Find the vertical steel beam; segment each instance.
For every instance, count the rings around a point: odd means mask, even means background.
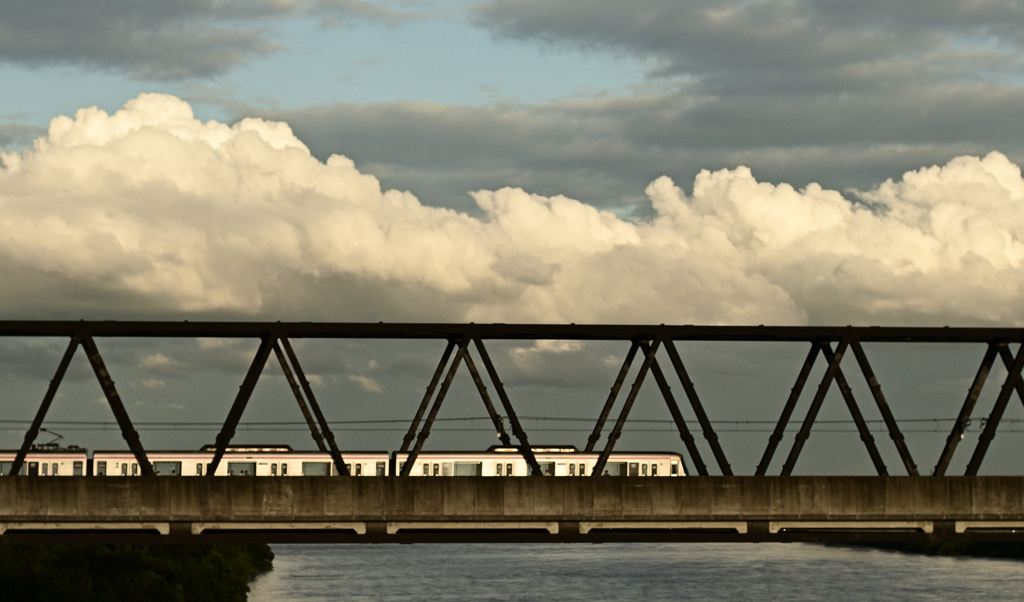
[[[675,347],[673,341],[670,339],[665,341],[665,346],[675,370],[680,380],[689,401],[702,428],[703,434],[712,450],[723,476],[732,476],[731,467],[727,460],[718,438],[698,397],[693,383],[689,377],[680,356]]]
[[[815,361],[820,351],[820,344],[812,341],[811,347],[794,384],[775,429],[770,437],[764,453],[756,469],[755,476],[764,476],[779,444],[783,439],[785,430],[788,425],[803,388]]]
[[[887,469],[870,432],[856,402],[851,389],[841,369],[837,368],[835,376],[836,383],[852,416],[861,438],[864,443],[879,476],[888,476]],[[831,360],[832,354],[831,346],[826,343],[822,349],[826,360]]]
[[[79,344],[79,338],[72,337],[66,350],[49,385],[42,402],[32,423],[26,432],[23,443],[12,463],[8,476],[16,476],[22,467],[26,456],[37,436],[53,399]]]
[[[947,439],[943,450],[933,472],[933,476],[944,476],[957,446],[963,438],[971,415],[992,367],[1000,346],[995,343],[989,343],[985,354],[963,404],[957,419]]]
[[[859,341],[853,341],[851,345],[861,370],[865,378],[893,441],[898,451],[905,468],[910,476],[919,476],[918,468],[912,457],[908,447],[881,389],[880,385],[872,369]]]
[[[324,453],[328,451],[323,438],[308,408],[302,393],[279,343],[275,342],[273,349],[302,414],[310,430],[311,435],[320,451]]]
[[[327,421],[322,412],[310,385],[292,348],[289,341],[286,337],[281,337],[280,341],[294,369],[296,375],[305,393],[311,408],[320,426],[320,430],[329,447],[329,453],[334,461],[338,476],[350,476],[341,453]]]
[[[651,364],[651,371],[660,389],[679,432],[680,436],[690,455],[698,475],[705,476],[709,474],[706,466],[702,460],[694,439],[687,426],[684,418],[672,394],[671,389],[659,364],[656,359]],[[641,343],[641,348],[645,355],[650,352],[650,347],[645,343]]]
[[[1021,378],[1021,370],[1024,366],[1024,344],[1019,349],[1016,357],[1008,372],[1006,379],[997,398],[995,405],[989,417],[965,472],[965,476],[977,476],[981,463],[994,436],[1000,420],[1009,400]]]
[[[593,469],[592,476],[596,477],[601,475],[617,440],[620,436],[625,422],[638,394],[645,377],[655,359],[655,355],[661,343],[660,339],[655,339],[638,373],[614,427],[608,438],[605,447]]]
[[[428,407],[433,395],[434,391],[449,360],[451,354],[456,344],[455,339],[449,339],[446,347],[439,362],[411,424],[409,430],[404,437],[399,451],[404,452],[408,451],[409,447],[416,435],[421,420]]]
[[[609,394],[593,431],[589,437],[585,449],[586,452],[592,452],[595,448],[600,439],[601,432],[614,404],[618,394],[630,368],[632,362],[637,352],[639,344],[637,341],[633,341]]]
[[[519,442],[524,458],[530,467],[532,476],[544,476],[523,428],[512,405],[503,385],[485,347],[479,337],[475,337],[474,342],[483,363],[487,371],[510,422],[514,434]]]
[[[848,345],[845,339],[841,338],[834,355],[828,360],[829,364],[815,394],[802,425],[794,440],[794,444],[780,474],[784,476],[790,476],[793,470],[805,443],[809,436],[810,431],[830,386],[839,368],[840,363]]]
[[[139,465],[142,476],[153,476],[154,472],[139,438],[129,418],[111,377],[91,336],[83,336],[80,341],[119,426],[122,434]]]
[[[492,421],[498,437],[504,446],[512,446],[511,441],[503,426],[501,417],[496,411],[483,381],[468,350],[464,355],[464,360],[481,397],[489,416]]]
[[[220,432],[215,439],[216,450],[207,470],[207,477],[214,477],[216,471],[229,443],[233,437],[238,424],[262,371],[277,340],[276,336],[266,335],[261,338],[261,342],[225,421]]]
[[[442,403],[449,389],[460,364],[467,351],[469,338],[462,338],[458,344],[458,350],[445,378],[424,422],[423,428],[418,434],[415,445],[403,465],[400,476],[408,476],[426,440],[429,436],[431,427],[438,413]]]

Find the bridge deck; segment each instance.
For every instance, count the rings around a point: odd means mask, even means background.
[[[0,543],[75,541],[221,542],[225,541],[395,543],[465,541],[560,542],[641,541],[949,541],[1024,541],[1024,477],[720,477],[670,478],[403,478],[399,477],[183,478],[62,477],[58,478],[0,477]]]

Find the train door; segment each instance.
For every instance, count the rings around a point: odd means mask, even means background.
[[[386,476],[386,469],[387,465],[386,462],[376,462],[376,476],[381,477]]]
[[[39,468],[39,462],[28,462],[28,476],[39,476],[40,469]]]
[[[73,476],[83,476],[83,461],[73,461]],[[57,464],[53,464],[53,475],[57,476]]]
[[[539,464],[541,471],[544,476],[555,476],[555,462],[539,462]]]
[[[640,476],[639,469],[639,463],[633,462],[628,464],[628,476],[633,477]]]

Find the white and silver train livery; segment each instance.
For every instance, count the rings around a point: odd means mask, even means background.
[[[484,452],[449,451],[445,452],[420,452],[409,472],[408,476],[488,476],[501,477],[530,476],[530,469],[519,447],[493,446]],[[602,476],[659,477],[685,477],[685,470],[681,455],[671,452],[612,452],[602,472]],[[572,446],[532,447],[533,453],[544,475],[560,477],[590,476],[600,456],[599,452],[581,452]],[[409,456],[408,452],[395,452],[393,456],[396,468],[395,474],[400,474]]]

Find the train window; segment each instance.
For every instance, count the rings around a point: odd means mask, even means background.
[[[39,476],[39,462],[29,462],[28,465],[29,466],[28,471],[29,476]]]
[[[398,475],[402,475],[401,474],[404,469],[405,462],[403,461],[404,462],[399,462],[398,467]]]
[[[433,476],[440,476],[440,468],[439,470],[440,465],[438,463],[434,463],[433,466]]]
[[[513,464],[511,463],[507,463],[506,466],[506,476],[513,476]]]
[[[73,476],[83,476],[83,461],[73,461]],[[54,463],[54,475],[56,475],[56,469],[57,465]]]
[[[330,472],[330,463],[324,462],[302,462],[302,472],[303,476],[329,476]]]
[[[422,475],[425,476],[430,476],[430,464],[428,463],[423,463],[422,468]]]
[[[58,474],[58,468],[59,464],[55,463],[53,463],[51,472],[52,476],[57,476]]]
[[[271,467],[271,476],[277,476],[277,464],[272,462]]]
[[[131,466],[131,475],[133,476],[137,476],[138,474],[138,464],[136,463],[132,463]]]
[[[106,476],[106,469],[107,463],[104,461],[100,461],[96,463],[96,472],[98,476]]]
[[[569,476],[575,476],[576,474],[576,467],[574,463],[570,463],[569,466]]]
[[[181,476],[181,462],[160,461],[158,462],[153,462],[154,474],[161,476]]]
[[[386,476],[386,462],[376,462],[376,476]]]
[[[46,463],[42,463],[42,476],[48,476],[48,464]]]
[[[352,470],[352,465],[351,463],[347,463],[345,464],[346,468],[346,471],[350,477],[353,475]]]
[[[652,463],[651,466],[651,477],[658,476],[658,466],[656,463]]]
[[[629,463],[628,468],[628,476],[632,477],[639,476],[639,463]]]
[[[497,462],[499,463],[496,463],[496,476],[503,476],[503,465],[501,462]]]
[[[123,476],[127,476],[128,474],[128,464],[124,462],[121,466],[121,475]]]
[[[646,463],[641,465],[641,472],[642,476],[647,476],[648,472],[648,466]]]
[[[580,463],[579,466],[579,476],[585,476],[586,474],[585,463]]]
[[[288,465],[285,463],[281,463],[281,476],[287,476],[288,474]]]
[[[455,462],[454,476],[482,476],[482,462]]]
[[[255,475],[256,463],[254,462],[228,462],[228,476],[251,476]]]
[[[607,462],[602,476],[626,476],[627,472],[626,467],[626,463],[622,462]]]
[[[541,471],[544,476],[554,476],[555,470],[555,462],[539,462],[539,464]]]
[[[362,474],[362,465],[361,463],[357,463],[356,465],[355,463],[355,476],[361,476]]]
[[[196,466],[196,475],[198,476],[202,476],[203,474],[203,464],[201,463],[197,463]]]
[[[449,477],[453,476],[454,472],[454,462],[442,462],[442,476]]]
[[[679,466],[677,462],[673,461],[671,464],[671,476],[678,476],[678,470]]]

